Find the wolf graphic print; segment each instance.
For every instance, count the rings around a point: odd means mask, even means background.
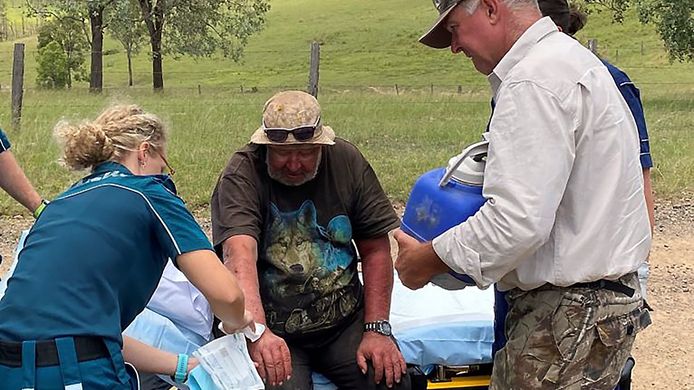
[[[268,268],[261,273],[260,284],[268,325],[274,330],[287,335],[297,335],[330,327],[347,317],[355,311],[358,301],[359,282],[356,273],[356,252],[352,243],[352,228],[348,216],[338,215],[332,218],[325,227],[318,225],[316,207],[312,201],[306,200],[296,211],[282,212],[274,203],[270,204],[270,213],[263,250]]]

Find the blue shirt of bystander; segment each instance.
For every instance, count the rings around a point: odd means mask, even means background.
[[[0,128],[0,153],[1,153],[10,149],[11,145],[9,140],[7,137],[6,133]]]

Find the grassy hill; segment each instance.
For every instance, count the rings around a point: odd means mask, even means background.
[[[424,171],[444,164],[450,156],[458,153],[463,146],[477,139],[489,117],[488,88],[485,78],[474,70],[469,60],[445,50],[438,51],[425,48],[415,41],[437,15],[428,0],[365,1],[361,0],[273,0],[266,29],[251,39],[241,64],[221,57],[196,59],[164,57],[165,93],[152,94],[150,65],[146,48],[135,58],[135,88],[127,88],[126,56],[116,42],[107,39],[104,66],[105,93],[97,96],[86,93],[86,83],[77,84],[72,91],[51,92],[35,89],[36,38],[31,36],[22,40],[27,44],[26,91],[22,131],[8,131],[16,152],[28,174],[46,196],[53,196],[77,177],[57,167],[57,150],[49,135],[52,127],[61,117],[76,118],[93,117],[101,108],[113,101],[137,102],[164,117],[173,129],[170,156],[179,171],[175,181],[191,206],[205,206],[217,176],[232,151],[244,143],[257,126],[263,102],[276,90],[307,87],[310,41],[321,41],[320,97],[327,121],[339,134],[357,144],[372,163],[392,199],[404,202],[415,179]],[[627,71],[642,89],[657,168],[654,177],[658,197],[671,197],[694,189],[694,139],[691,135],[694,120],[694,64],[670,64],[659,38],[650,26],[643,26],[630,14],[624,24],[613,24],[608,14],[594,14],[578,39],[597,39],[601,54]],[[12,42],[0,42],[0,126],[9,124]],[[5,195],[0,193],[0,210],[16,212],[19,208]]]
[[[415,41],[434,19],[435,11],[428,0],[396,0],[376,2],[366,2],[358,0],[273,0],[265,30],[250,40],[244,60],[238,64],[224,58],[165,58],[165,84],[170,87],[214,86],[220,88],[302,86],[306,83],[310,41],[322,42],[321,81],[325,87],[382,86],[391,87],[395,84],[419,86],[440,85],[484,85],[485,81],[472,68],[469,62],[462,57],[453,56],[446,50],[429,50]],[[663,78],[652,67],[671,67],[657,35],[650,26],[644,26],[636,21],[635,15],[629,15],[624,24],[613,24],[608,14],[593,14],[587,28],[579,35],[579,39],[597,38],[603,55],[624,68],[639,82],[662,82]],[[104,75],[106,87],[125,87],[127,80],[126,56],[117,42],[107,40]],[[151,76],[146,44],[144,50],[135,60],[136,86],[149,87]],[[8,85],[12,43],[0,43],[0,85]],[[35,38],[27,38],[27,86],[33,86],[35,77]],[[673,66],[678,70],[690,70],[694,67],[678,65]],[[694,82],[694,75],[688,72],[687,81]],[[10,8],[10,15],[17,15],[17,9]]]

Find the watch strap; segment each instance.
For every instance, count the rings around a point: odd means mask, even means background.
[[[390,325],[388,321],[384,320],[378,320],[380,321],[366,322],[364,324],[364,331],[369,332],[375,332],[384,335],[390,336],[391,334]]]
[[[37,219],[49,203],[49,202],[45,200],[41,200],[41,202],[38,207],[34,210],[33,215],[35,219]]]
[[[180,383],[184,382],[187,378],[188,364],[189,356],[186,354],[179,354],[178,357],[176,371],[174,377],[175,382]]]

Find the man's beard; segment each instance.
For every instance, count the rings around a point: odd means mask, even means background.
[[[322,149],[320,149],[317,157],[315,166],[312,172],[306,173],[302,179],[298,180],[289,180],[283,175],[281,171],[274,171],[269,163],[269,152],[266,156],[266,162],[268,173],[270,178],[284,185],[293,187],[302,185],[312,180],[316,177],[321,162],[322,156]]]

